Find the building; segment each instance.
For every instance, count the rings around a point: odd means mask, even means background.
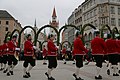
[[[119,29],[120,29],[120,0],[86,0],[76,8],[72,13],[68,19],[68,24],[72,24],[80,28],[81,29],[83,25],[87,24],[88,23],[92,24],[93,25],[98,29],[101,29],[103,25],[107,24],[108,25],[112,28],[110,29],[113,29],[115,27]],[[88,27],[85,29],[84,38],[86,43],[89,44],[90,40],[95,36],[93,36],[93,32],[91,28],[92,27]],[[70,29],[67,33],[73,37],[75,36],[72,34],[70,34],[76,30],[73,31],[73,29]],[[108,33],[108,31],[106,30],[104,30],[104,33]],[[68,40],[72,41],[71,40],[73,39],[68,37]]]
[[[18,21],[19,20],[17,20],[5,10],[0,10],[0,45],[2,45],[5,38],[5,36],[7,33],[8,32],[13,32],[14,30],[15,29],[16,29],[20,31],[22,30],[22,26],[21,25]],[[22,39],[21,41],[23,42],[25,40]],[[21,45],[22,46],[23,46],[22,42]],[[24,35],[23,33],[22,36]],[[17,32],[16,34],[18,34]]]
[[[59,28],[59,21],[57,21],[57,17],[55,8],[54,6],[52,17],[52,21],[49,22],[50,25],[54,27],[58,30]],[[50,33],[55,35],[55,42],[57,40],[57,36],[55,30],[52,28],[50,28]]]

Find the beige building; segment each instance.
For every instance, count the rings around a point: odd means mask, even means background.
[[[71,15],[68,19],[68,24],[73,24],[80,28],[81,29],[83,25],[87,24],[88,23],[92,24],[93,25],[98,29],[101,29],[103,25],[108,24],[112,30],[114,27],[118,27],[116,28],[120,29],[120,0],[85,0],[83,3],[78,6],[78,8],[77,8],[73,11]],[[86,42],[88,42],[87,44],[89,44],[89,42],[94,36],[93,35],[93,29],[92,31],[91,27],[87,27],[85,30],[85,34],[84,32],[85,37],[86,38],[84,38]],[[73,37],[75,36],[72,34],[67,34],[70,35]],[[71,31],[70,29],[67,33],[70,33]],[[75,30],[72,29],[72,32],[74,32],[75,32]],[[68,39],[69,40],[70,40],[69,36]],[[107,32],[109,31],[104,31]]]
[[[5,10],[0,10],[0,45],[4,43],[3,42],[5,38],[6,33],[9,32],[13,32],[15,28],[16,29],[20,31],[21,31],[22,27],[20,23],[17,21],[19,20],[17,20],[12,16]],[[22,42],[20,43],[23,43],[24,39],[22,38],[21,37],[22,41],[21,39]],[[23,46],[23,44],[20,45]],[[24,35],[23,33],[22,36]],[[16,34],[18,34],[17,32]]]

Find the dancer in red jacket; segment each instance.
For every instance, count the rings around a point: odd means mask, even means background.
[[[79,70],[82,66],[83,68],[83,55],[86,55],[84,54],[89,52],[88,51],[84,46],[81,39],[82,37],[81,33],[79,32],[81,31],[77,31],[75,36],[76,36],[75,40],[74,41],[74,50],[73,51],[75,56],[76,62],[76,72],[72,75],[74,76],[76,80],[83,80],[83,79],[79,77]]]
[[[12,38],[12,40],[8,42],[8,51],[9,49],[8,54],[8,69],[7,76],[13,75],[13,70],[16,65],[17,65],[18,61],[14,55],[17,53],[15,52],[21,49],[17,48],[18,47],[18,43],[16,41],[17,39],[17,35],[14,35]]]
[[[110,62],[109,66],[112,65],[113,67],[113,76],[119,76],[117,73],[117,66],[119,58],[117,50],[118,46],[118,45],[115,39],[112,39],[112,38],[111,34],[108,34],[107,38],[108,36],[108,38],[106,42],[107,48],[107,52],[109,60],[109,64]],[[108,68],[107,72],[109,76],[110,73],[110,70]]]
[[[54,35],[53,34],[49,34],[48,37],[48,42],[47,46],[48,50],[48,56],[47,54],[48,60],[48,72],[45,73],[45,74],[48,78],[48,80],[55,80],[51,75],[52,70],[57,67],[57,52],[58,48],[55,46],[53,41],[54,39]]]
[[[117,46],[117,51],[119,55],[118,67],[119,73],[120,75],[120,36],[118,36],[117,39],[118,39],[117,42],[118,48]]]
[[[94,33],[96,37],[91,41],[91,43],[92,55],[93,55],[96,62],[96,74],[95,79],[102,79],[102,75],[101,77],[100,73],[102,66],[104,55],[106,52],[106,46],[104,41],[101,37],[100,39],[100,34],[99,30],[95,30]]]
[[[4,40],[3,49],[3,58],[4,68],[3,73],[6,73],[8,69],[7,69],[6,65],[8,61],[8,53],[9,49],[8,48],[8,43],[10,39],[10,37],[8,37],[6,43]]]
[[[35,58],[34,49],[37,48],[33,45],[32,40],[31,34],[28,34],[27,37],[27,39],[24,44],[24,61],[23,65],[24,69],[24,73],[23,78],[27,78],[31,77],[30,73],[31,69],[35,66]],[[29,68],[28,65],[28,64],[30,64]],[[28,70],[27,68],[28,66]]]

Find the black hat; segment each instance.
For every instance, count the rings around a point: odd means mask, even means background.
[[[28,33],[27,38],[32,35],[30,33],[29,35]]]
[[[11,37],[13,38],[17,38],[17,34],[16,34]]]
[[[48,36],[48,40],[49,39],[54,36],[53,34],[49,34]]]
[[[78,29],[75,34],[76,37],[79,37],[77,36],[81,34],[81,33]]]

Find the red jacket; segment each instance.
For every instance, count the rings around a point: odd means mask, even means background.
[[[120,40],[117,40],[117,51],[119,55],[120,53]]]
[[[107,50],[107,54],[116,54],[117,52],[117,44],[116,40],[110,39],[109,38],[106,42]]]
[[[74,55],[83,55],[88,52],[88,51],[84,46],[80,38],[76,38],[74,41],[74,51],[73,49]]]
[[[0,46],[0,56],[4,55],[3,54],[3,48],[1,44]]]
[[[3,45],[3,55],[7,55],[8,53],[8,45],[9,44],[5,43]]]
[[[44,48],[42,52],[43,52],[43,56],[47,56],[47,50]]]
[[[48,40],[48,45],[47,43],[48,51],[48,56],[57,56],[57,50],[58,50],[56,46],[54,44],[52,40]]]
[[[15,53],[15,48],[17,48],[18,44],[18,43],[11,40],[11,41],[8,42],[8,50],[9,48],[8,54],[10,55],[14,55]]]
[[[65,47],[62,51],[63,56],[65,53],[66,55],[66,49]]]
[[[98,37],[95,37],[91,42],[91,47],[93,56],[94,55],[102,55],[106,54],[106,45],[103,39]]]
[[[26,40],[28,41],[25,41],[24,46],[24,56],[33,56],[34,54],[33,44],[30,40]]]

